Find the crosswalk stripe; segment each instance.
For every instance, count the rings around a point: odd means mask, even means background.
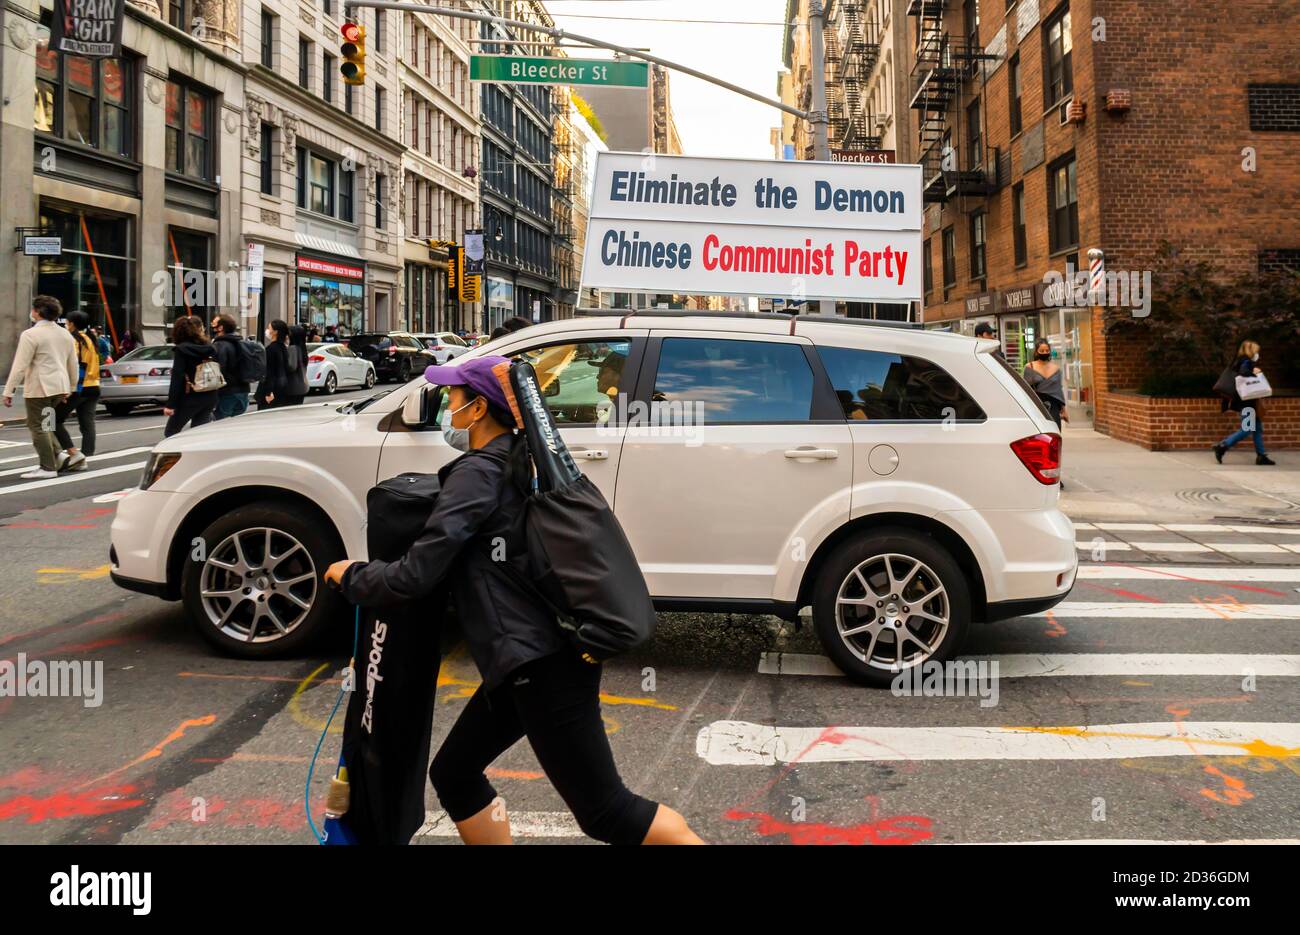
[[[1186,523],[1151,524],[1147,523],[1123,523],[1073,522],[1073,527],[1078,530],[1129,531],[1166,531],[1178,533],[1205,533],[1232,532],[1250,534],[1268,534],[1300,536],[1300,527],[1292,526]]]
[[[1014,654],[961,656],[956,662],[997,663],[999,678],[1094,676],[1240,676],[1248,673],[1258,676],[1300,677],[1300,655],[1220,654],[1158,654],[1083,653],[1079,654]],[[764,652],[759,655],[758,674],[843,677],[843,673],[830,658],[819,654]]]
[[[102,454],[87,456],[86,462],[95,462],[139,454],[150,451],[150,447],[134,447]],[[9,470],[0,471],[0,477],[19,475],[32,469],[33,465]]]
[[[1300,568],[1277,565],[1231,566],[1179,566],[1156,568],[1107,564],[1080,564],[1077,574],[1077,580],[1161,580],[1177,582],[1181,579],[1191,579],[1189,583],[1206,582],[1300,582]]]
[[[553,838],[580,838],[585,836],[570,812],[525,811],[517,812],[507,812],[512,837]],[[458,831],[445,811],[427,811],[425,821],[414,837],[458,837]]]
[[[1050,614],[1056,618],[1169,619],[1214,619],[1300,620],[1300,604],[1260,603],[1208,600],[1204,602],[1181,603],[1117,602],[1063,602],[1048,611],[1027,616],[1042,618]]]
[[[1082,726],[1034,727],[910,727],[851,726],[805,727],[765,725],[741,721],[716,721],[700,729],[696,742],[697,756],[712,765],[769,766],[781,763],[857,762],[907,760],[1096,760],[1183,756],[1248,755],[1279,759],[1300,757],[1300,724],[1280,722],[1147,722]]]
[[[147,462],[138,462],[130,464],[117,466],[96,470],[90,470],[61,475],[55,478],[40,480],[35,480],[20,484],[0,488],[0,495],[4,495],[66,484],[129,471],[138,471],[143,469]]]

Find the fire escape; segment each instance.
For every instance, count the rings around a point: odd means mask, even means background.
[[[983,89],[985,71],[981,62],[991,59],[976,42],[952,40],[945,26],[945,15],[949,8],[949,0],[909,0],[907,15],[917,17],[915,58],[911,72],[915,90],[909,107],[918,114],[918,143],[921,153],[918,162],[923,166],[923,200],[927,203],[943,203],[960,196],[984,197],[996,190],[998,157],[983,144],[978,164],[973,164],[965,106],[969,96]],[[986,141],[987,135],[981,128],[980,139]],[[986,108],[980,107],[982,121]]]
[[[843,111],[843,123],[839,133],[834,134],[832,138],[840,148],[851,150],[878,149],[881,143],[875,114],[871,111],[871,103],[864,96],[880,54],[880,30],[875,23],[869,31],[864,26],[861,0],[845,0],[841,6],[841,15],[834,32],[841,57],[837,84],[842,87]]]

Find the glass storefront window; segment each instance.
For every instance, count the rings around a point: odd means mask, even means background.
[[[133,285],[135,278],[135,258],[127,253],[131,248],[130,218],[122,216],[87,212],[42,203],[40,213],[40,226],[63,239],[62,256],[40,258],[37,270],[36,292],[56,296],[66,310],[79,309],[87,313],[93,326],[100,328],[111,338],[128,328],[140,331]]]
[[[132,103],[129,64],[119,59],[96,60],[72,55],[61,55],[49,48],[49,15],[47,11],[37,32],[35,90],[33,128],[38,131],[61,136],[67,140],[119,156],[130,156],[132,149],[130,118]]]
[[[211,236],[170,228],[168,232],[167,254],[171,261],[168,284],[166,321],[170,323],[178,317],[191,314],[200,316],[206,327],[217,307],[220,297],[208,294],[210,290],[217,288],[216,280],[211,271]]]
[[[307,275],[300,272],[298,279],[298,294],[297,323],[306,326],[314,325],[323,333],[327,326],[335,325],[341,338],[364,329],[364,284],[359,282]]]

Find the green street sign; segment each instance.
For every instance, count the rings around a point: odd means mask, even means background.
[[[649,63],[550,57],[531,57],[500,55],[475,55],[471,56],[470,79],[482,81],[549,84],[590,85],[641,88],[648,87]]]

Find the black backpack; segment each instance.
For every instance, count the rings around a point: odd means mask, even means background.
[[[544,401],[532,366],[523,360],[510,364],[509,378],[536,472],[537,488],[526,502],[521,518],[526,545],[524,569],[512,566],[518,577],[554,611],[576,647],[599,662],[640,646],[652,636],[658,621],[641,569],[625,534],[599,489],[578,469],[562,438]]]
[[[236,372],[235,377],[237,382],[248,383],[262,382],[266,375],[266,350],[263,344],[250,338],[243,338],[237,342],[237,354],[235,368]]]

